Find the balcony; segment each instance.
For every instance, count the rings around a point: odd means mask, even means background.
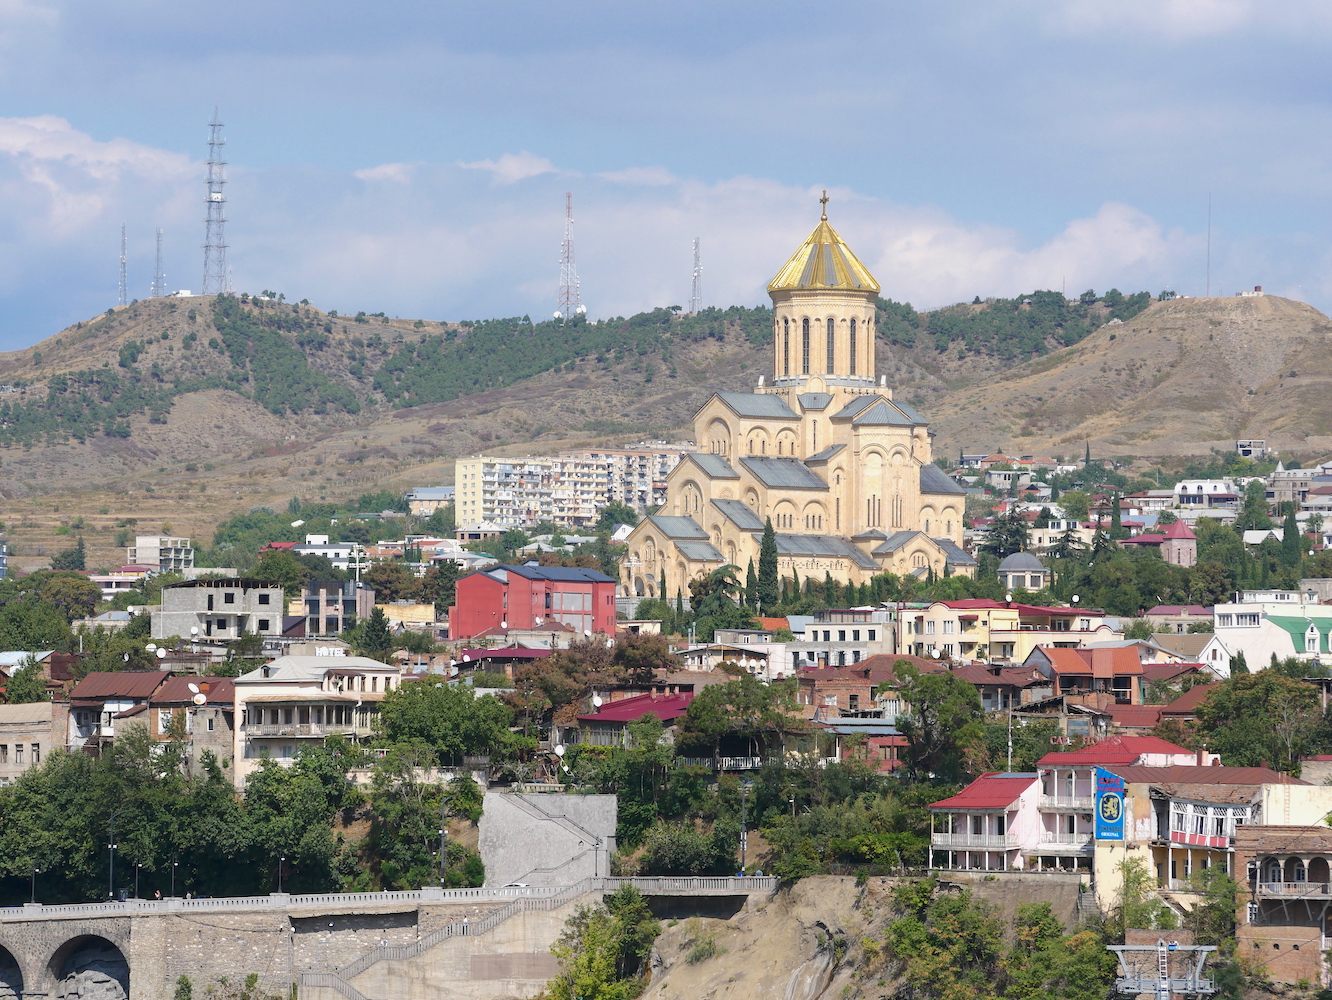
[[[1090,795],[1081,796],[1075,795],[1049,795],[1043,794],[1039,796],[1038,805],[1038,810],[1059,811],[1071,811],[1092,812],[1094,804],[1094,797]]]
[[[936,833],[931,836],[931,847],[937,849],[992,850],[1006,850],[1017,849],[1020,845],[1016,837],[1004,834],[1000,835],[957,833]]]
[[[1258,884],[1258,896],[1270,898],[1306,898],[1327,899],[1332,898],[1332,883],[1302,881],[1304,882],[1270,882]]]
[[[240,727],[248,737],[275,737],[320,738],[332,735],[352,736],[361,731],[357,726],[350,724],[337,725],[317,724],[254,724]],[[370,727],[365,727],[363,732],[368,732]]]
[[[1089,831],[1072,833],[1059,831],[1042,830],[1040,834],[1040,847],[1064,847],[1085,848],[1091,845],[1093,838],[1093,833]]]

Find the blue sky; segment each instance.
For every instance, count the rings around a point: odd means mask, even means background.
[[[155,226],[165,229],[168,284],[200,288],[206,121],[216,104],[228,126],[230,259],[238,291],[272,288],[326,307],[450,320],[554,311],[565,190],[573,191],[582,293],[593,317],[687,302],[693,237],[702,239],[707,304],[759,303],[765,283],[818,219],[817,192],[830,189],[830,218],[892,296],[923,307],[1045,288],[1205,291],[1207,200],[1213,198],[1211,290],[1229,293],[1253,285],[1332,308],[1329,59],[1332,7],[1322,2],[1218,0],[1005,0],[921,3],[619,3],[409,0],[390,5],[237,0],[224,6],[154,0],[0,0],[0,348],[22,347],[115,303],[119,223],[129,224],[131,295],[147,295]]]

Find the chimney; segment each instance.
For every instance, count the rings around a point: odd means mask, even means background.
[[[1261,759],[1259,763],[1259,767],[1263,769],[1268,769],[1268,761],[1265,759]]]
[[[1206,751],[1201,748],[1196,751],[1196,762],[1197,766],[1204,766],[1206,763]]]

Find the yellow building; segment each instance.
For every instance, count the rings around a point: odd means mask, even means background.
[[[757,564],[765,519],[771,518],[777,537],[779,575],[862,583],[877,573],[974,575],[976,563],[961,547],[964,491],[932,463],[931,436],[926,419],[907,403],[896,400],[875,373],[875,307],[880,286],[830,225],[826,216],[767,287],[773,303],[773,375],[761,377],[755,392],[716,392],[693,417],[698,452],[686,455],[667,480],[667,502],[659,514],[645,518],[630,535],[621,575],[626,594],[657,597],[663,572],[669,597],[719,566]]]

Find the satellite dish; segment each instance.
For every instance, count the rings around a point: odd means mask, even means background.
[[[598,695],[592,698],[592,703],[594,707],[599,709],[604,703],[602,698]]]
[[[501,624],[501,628],[503,628],[507,629],[508,625],[507,620],[502,620]]]
[[[563,757],[566,752],[566,748],[562,745],[558,745],[554,748],[554,752],[558,757]]]
[[[155,651],[158,647],[153,643],[148,643],[145,647],[146,651],[151,653]]]
[[[130,658],[130,654],[129,653],[125,653],[124,655],[123,653],[123,661],[128,662]]]
[[[587,638],[591,636],[591,631],[589,630],[584,630],[584,634]]]
[[[156,652],[156,656],[160,659],[164,659],[167,655],[167,651],[163,648],[159,648]]]
[[[202,693],[198,693],[193,696],[192,701],[196,706],[201,706],[205,704],[208,698]]]
[[[190,633],[192,637],[197,637],[199,630],[197,626],[190,628]]]
[[[470,662],[471,658],[469,654],[465,654],[461,657],[463,662]]]
[[[557,320],[562,318],[561,313],[557,311],[553,314],[553,318]]]
[[[200,694],[200,689],[197,685],[192,682],[187,684],[188,689],[194,694]]]

